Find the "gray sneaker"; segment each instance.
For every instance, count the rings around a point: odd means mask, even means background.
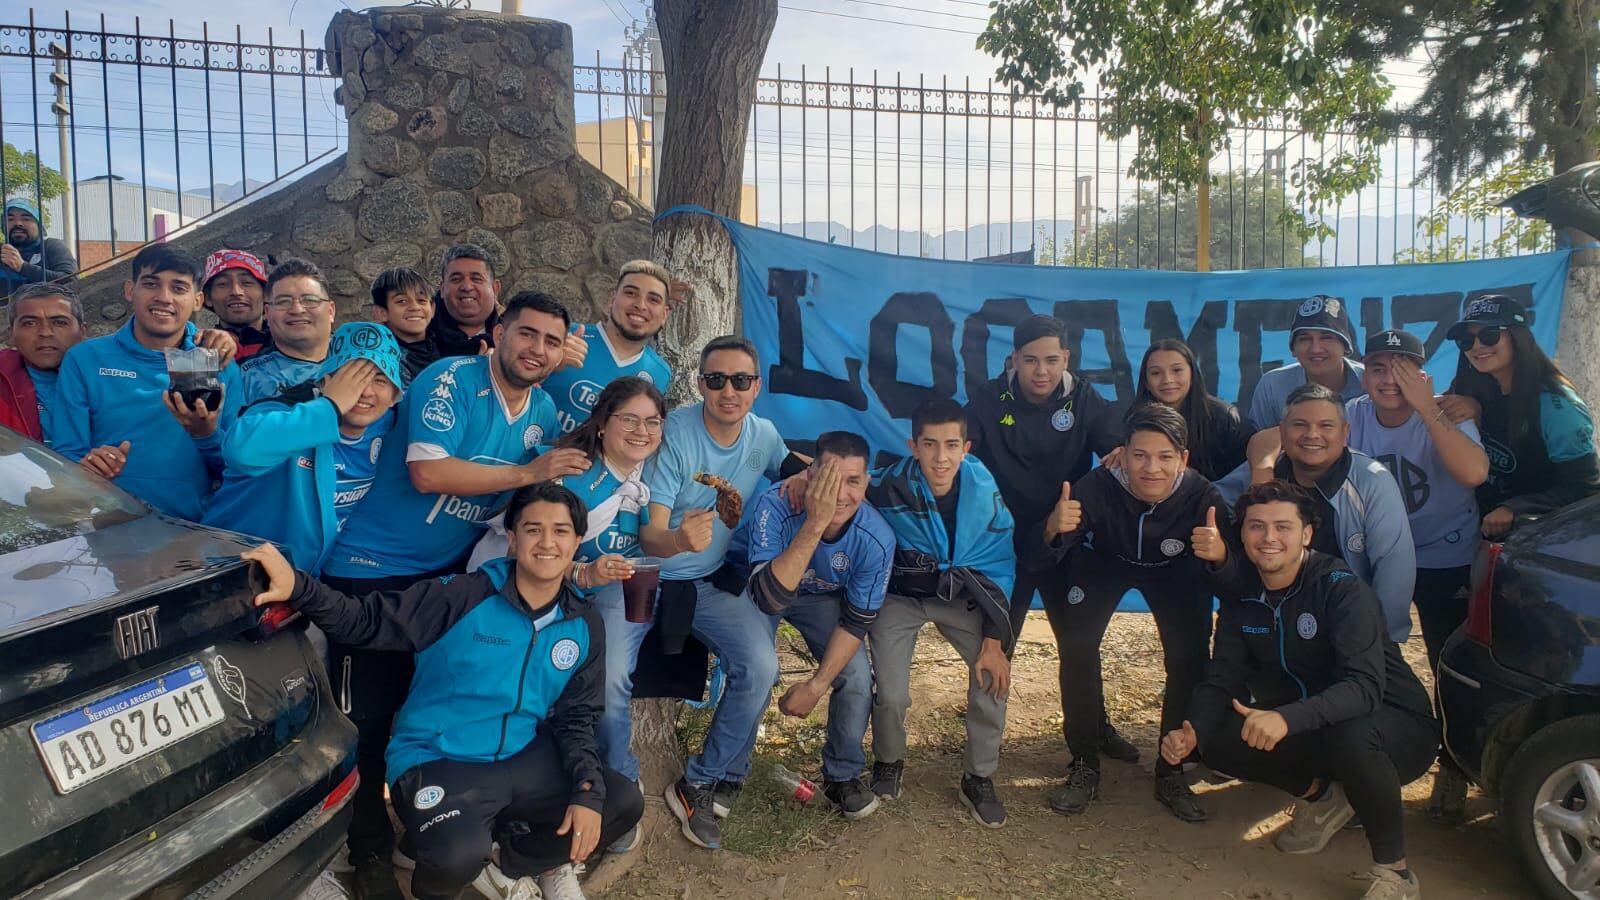
[[[536,880],[543,900],[586,900],[573,865],[568,863],[539,875]]]
[[[1391,869],[1374,865],[1368,875],[1373,881],[1363,896],[1363,900],[1421,900],[1420,883],[1414,872],[1408,872],[1409,877],[1403,876]]]
[[[1296,800],[1291,822],[1274,837],[1274,845],[1282,852],[1289,854],[1314,854],[1324,849],[1332,839],[1355,816],[1341,785],[1336,782],[1329,786],[1322,799],[1314,802],[1303,799]]]
[[[623,854],[631,852],[636,848],[640,841],[641,835],[638,825],[635,825],[606,848],[607,853],[618,854]]]

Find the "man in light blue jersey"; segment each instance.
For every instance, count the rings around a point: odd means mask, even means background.
[[[406,588],[417,581],[463,571],[468,554],[486,525],[516,488],[587,470],[589,464],[578,451],[559,450],[536,457],[536,447],[557,428],[552,402],[538,386],[561,359],[569,317],[565,307],[547,295],[527,291],[514,297],[494,330],[495,349],[488,355],[444,358],[424,369],[408,388],[395,427],[381,448],[373,484],[347,521],[323,567],[323,581],[349,595]],[[410,654],[330,646],[333,679],[343,686],[345,705],[359,729],[358,764],[363,774],[349,836],[350,856],[362,896],[395,896],[394,877],[389,861],[394,837],[382,800],[384,750],[393,716],[405,697],[413,669]]]
[[[820,434],[802,509],[795,512],[779,487],[769,488],[746,519],[749,575],[747,594],[768,618],[771,627],[730,652],[776,656],[773,640],[780,620],[787,620],[798,630],[819,664],[810,677],[792,686],[780,699],[780,710],[787,715],[804,718],[831,688],[827,741],[822,750],[824,793],[848,820],[862,819],[876,810],[878,799],[861,779],[866,759],[862,745],[872,708],[872,677],[863,643],[884,602],[896,544],[895,533],[883,516],[864,502],[869,480],[867,442],[855,433],[836,431]],[[724,781],[741,783],[749,769],[760,713],[748,722],[748,740],[740,756],[730,766]]]
[[[1351,447],[1374,458],[1391,472],[1400,489],[1416,551],[1416,579],[1413,596],[1431,669],[1436,667],[1443,643],[1466,619],[1471,565],[1477,550],[1480,518],[1474,490],[1487,479],[1490,464],[1475,423],[1469,419],[1456,425],[1437,403],[1431,382],[1420,366],[1427,361],[1423,344],[1416,336],[1396,329],[1374,334],[1365,344],[1363,381],[1368,394],[1347,403]],[[1429,809],[1438,818],[1459,823],[1463,815],[1467,781],[1447,754],[1441,754],[1441,774],[1435,778]]]
[[[1306,299],[1299,306],[1290,331],[1291,351],[1298,361],[1263,374],[1256,386],[1249,407],[1249,422],[1255,430],[1273,428],[1281,422],[1287,398],[1295,388],[1308,383],[1321,384],[1346,402],[1366,392],[1361,383],[1362,363],[1345,358],[1353,349],[1353,334],[1346,306],[1340,298],[1318,295]]]
[[[673,284],[669,271],[650,260],[634,260],[624,264],[609,303],[608,319],[576,329],[577,341],[568,341],[568,364],[550,376],[543,387],[555,402],[562,433],[570,433],[587,419],[601,390],[618,378],[636,375],[666,393],[671,369],[649,343],[663,326],[673,304],[668,297]]]
[[[723,659],[728,681],[701,753],[688,759],[685,778],[667,789],[668,801],[678,811],[693,809],[693,827],[684,827],[695,843],[712,848],[720,846],[720,832],[712,810],[713,790],[725,779],[749,739],[749,725],[767,705],[777,674],[776,659],[770,656],[744,658],[735,653],[751,634],[769,631],[769,619],[720,574],[737,521],[724,521],[713,508],[718,506],[718,491],[696,479],[704,474],[738,496],[720,504],[732,517],[733,505],[753,496],[764,478],[772,480],[803,470],[809,461],[790,452],[774,425],[750,412],[760,386],[758,354],[748,340],[725,335],[708,342],[701,353],[697,383],[704,402],[674,410],[669,414],[660,451],[646,466],[645,482],[651,492],[647,521],[641,525],[641,543],[646,554],[665,558],[656,613],[667,652],[676,652],[690,633]],[[607,703],[604,717],[628,716],[628,705]],[[618,723],[602,723],[600,734],[629,734]],[[637,761],[629,759],[634,771],[621,770],[630,777],[637,777]]]
[[[291,387],[317,379],[327,356],[335,315],[334,304],[329,296],[320,269],[310,261],[291,257],[278,264],[268,276],[265,294],[265,317],[273,345],[240,363],[243,394],[240,405],[247,406],[259,400],[276,396]]]

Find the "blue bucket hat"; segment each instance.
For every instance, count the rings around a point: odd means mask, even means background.
[[[328,354],[319,373],[319,377],[327,377],[349,362],[364,358],[374,363],[385,377],[402,390],[405,385],[398,342],[388,328],[368,321],[343,325],[333,334]]]
[[[18,209],[28,214],[37,222],[42,223],[42,218],[38,206],[28,199],[21,197],[13,197],[5,201],[5,210]]]

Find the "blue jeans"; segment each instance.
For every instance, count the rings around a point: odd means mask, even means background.
[[[728,680],[700,753],[687,759],[685,777],[691,784],[710,785],[722,780],[742,780],[749,769],[749,754],[760,719],[771,699],[771,692],[778,679],[778,664],[773,642],[774,628],[771,618],[761,612],[747,594],[734,595],[721,590],[704,581],[696,581],[697,601],[691,630],[720,660]]]
[[[873,704],[872,675],[864,640],[831,685],[826,741],[822,752],[823,776],[826,781],[846,781],[861,775],[865,766],[863,743]],[[772,646],[780,620],[787,620],[799,631],[814,658],[820,661],[840,620],[842,597],[836,593],[799,596],[784,615],[766,617],[772,637],[766,644]],[[747,776],[761,718],[759,712],[750,728],[745,746],[740,756],[728,769],[727,780],[742,781]]]
[[[640,779],[640,764],[631,749],[631,698],[633,690],[632,674],[636,665],[640,648],[654,622],[634,623],[626,621],[621,585],[613,584],[597,590],[593,600],[605,628],[605,668],[604,707],[596,727],[596,739],[602,764],[635,782]]]

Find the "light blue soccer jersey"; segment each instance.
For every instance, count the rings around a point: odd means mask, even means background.
[[[630,557],[643,557],[643,551],[639,544],[640,525],[648,519],[648,490],[637,478],[630,483],[619,477],[601,458],[594,458],[587,472],[557,478],[557,482],[571,490],[584,503],[588,517],[586,537],[575,554],[578,560],[591,562],[606,554],[612,553]]]
[[[1294,389],[1308,383],[1302,366],[1297,362],[1264,373],[1257,384],[1252,397],[1248,419],[1255,431],[1281,424],[1287,399]],[[1362,381],[1364,366],[1358,361],[1346,358],[1344,362],[1345,382],[1340,394],[1341,399],[1347,402],[1366,394]]]
[[[242,408],[262,399],[277,396],[288,388],[318,378],[323,365],[322,361],[309,361],[290,356],[280,350],[270,349],[239,362],[240,377],[243,393],[240,403]]]
[[[747,511],[763,478],[776,479],[789,450],[773,424],[751,413],[746,415],[738,438],[731,447],[721,447],[710,437],[703,420],[703,402],[670,411],[665,427],[662,447],[646,467],[644,479],[650,490],[650,502],[660,504],[671,510],[668,527],[677,528],[688,510],[715,508],[716,491],[693,480],[697,472],[718,475],[728,480],[744,499]],[[706,550],[698,553],[681,553],[668,558],[661,569],[663,578],[685,580],[707,577],[721,567],[733,532],[718,519],[714,524],[712,540]]]
[[[878,510],[863,502],[844,532],[833,542],[819,542],[796,591],[802,594],[842,593],[846,601],[870,622],[884,601],[897,538],[893,530]],[[776,485],[762,495],[746,521],[748,540],[748,561],[752,569],[777,557],[790,545],[806,519],[805,512],[793,512]]]
[[[632,358],[619,361],[607,334],[599,323],[582,326],[580,333],[588,343],[588,354],[581,369],[563,368],[545,380],[543,387],[556,405],[561,434],[570,433],[587,419],[600,392],[615,379],[636,375],[652,383],[665,394],[670,378],[670,368],[654,349],[647,346]]]
[[[1362,396],[1345,404],[1350,428],[1349,447],[1375,459],[1393,474],[1404,500],[1419,568],[1447,568],[1470,565],[1475,555],[1480,523],[1474,488],[1462,485],[1446,469],[1419,413],[1414,412],[1404,424],[1390,429],[1377,420],[1375,408],[1369,397]],[[1482,443],[1477,427],[1470,420],[1457,427],[1475,443]]]
[[[490,374],[491,356],[442,358],[420,373],[404,395],[399,421],[380,449],[375,477],[365,496],[351,513],[323,571],[337,577],[370,578],[424,573],[442,568],[466,556],[489,520],[509,497],[509,492],[470,496],[419,493],[412,485],[407,462],[452,457],[487,465],[522,465],[534,459],[537,447],[557,428],[553,403],[543,391],[534,387],[522,412],[513,415]]]
[[[342,529],[350,513],[369,490],[377,472],[377,463],[385,439],[392,429],[396,416],[387,415],[368,426],[362,436],[354,439],[343,437],[332,447],[336,480],[334,511],[338,528]]]

